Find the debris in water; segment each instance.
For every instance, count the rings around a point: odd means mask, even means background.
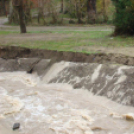
[[[13,130],[19,129],[20,127],[20,123],[14,123],[13,128]]]
[[[122,119],[122,116],[116,113],[110,113],[110,116],[114,117],[112,118]]]
[[[104,129],[100,127],[99,127],[94,127],[90,129],[93,131],[100,131]]]
[[[122,115],[122,117],[129,121],[134,121],[134,113],[130,113]]]
[[[124,119],[128,121],[134,121],[134,113],[131,113],[120,115],[116,113],[111,113],[110,116],[114,117],[112,118]]]

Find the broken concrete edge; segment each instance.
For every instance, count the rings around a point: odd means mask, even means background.
[[[5,72],[22,71],[26,71],[28,72],[30,70],[32,74],[39,78],[40,82],[47,84],[52,84],[56,83],[69,84],[74,89],[85,89],[92,93],[92,94],[100,96],[104,96],[118,103],[129,106],[134,106],[134,67],[132,66],[117,65],[109,64],[87,63],[66,62],[64,61],[58,62],[54,62],[56,61],[51,59],[29,58],[5,59],[0,58],[0,72]],[[38,84],[38,79],[37,82]]]
[[[21,71],[27,71],[25,72],[30,73],[37,72],[37,73],[39,76],[43,74],[48,70],[50,66],[54,64],[56,62],[53,60],[48,59],[32,58],[22,58],[10,59],[6,59],[0,58],[0,72],[6,72]]]
[[[60,51],[52,50],[32,49],[23,47],[13,46],[1,46],[0,49],[0,58],[7,59],[24,58],[32,58],[49,59],[54,59],[56,61],[60,61],[64,60],[65,61],[75,62],[92,63],[99,63],[103,64],[106,63],[110,63],[126,65],[133,66],[134,64],[134,57],[131,57],[119,54],[115,54],[109,53],[110,54],[101,53],[89,54],[78,52]]]

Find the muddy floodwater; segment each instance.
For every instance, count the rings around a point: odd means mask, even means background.
[[[61,134],[133,134],[134,130],[134,108],[121,105],[108,99],[104,97],[94,96],[87,90],[81,89],[73,89],[70,85],[66,84],[45,84],[43,80],[35,74],[28,74],[25,72],[4,72],[0,74],[0,134]],[[20,124],[20,128],[14,132],[12,129],[13,124],[17,122],[21,123]]]

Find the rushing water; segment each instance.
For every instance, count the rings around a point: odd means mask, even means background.
[[[0,134],[45,134],[133,134],[134,130],[134,107],[126,107],[111,101],[103,97],[93,96],[89,91],[80,89],[72,89],[71,85],[63,84],[47,84],[42,80],[35,74],[30,75],[25,72],[5,72],[0,74]],[[21,123],[20,129],[16,131],[12,131],[12,125],[17,122]]]

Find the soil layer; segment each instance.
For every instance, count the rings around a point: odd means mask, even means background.
[[[134,57],[131,57],[119,54],[112,54],[114,53],[108,54],[102,53],[88,54],[77,52],[68,52],[48,50],[32,49],[19,47],[13,46],[7,47],[1,46],[0,49],[0,58],[8,59],[23,58],[37,58],[50,59],[54,59],[54,61],[62,61],[60,60],[75,62],[92,63],[111,63],[127,65],[134,65]]]

